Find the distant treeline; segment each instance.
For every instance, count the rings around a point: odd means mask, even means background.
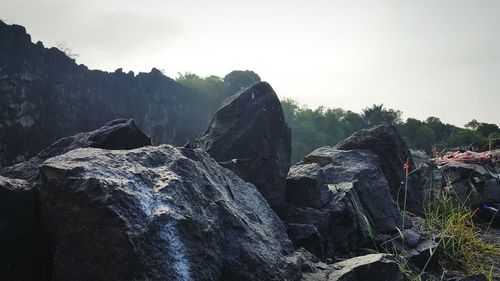
[[[320,107],[313,109],[298,104],[295,100],[285,99],[281,101],[286,121],[292,131],[292,159],[294,163],[313,150],[321,146],[334,145],[360,129],[371,127],[384,122],[393,124],[410,148],[423,150],[430,152],[434,145],[438,151],[447,148],[460,147],[478,149],[487,149],[489,139],[500,139],[500,130],[498,125],[480,122],[476,120],[469,121],[463,128],[441,122],[438,117],[430,117],[423,121],[412,118],[401,120],[402,112],[398,110],[388,109],[381,104],[372,106],[364,109],[359,113],[339,108],[330,108]],[[222,78],[217,76],[201,77],[192,73],[179,74],[177,81],[186,86],[190,87],[203,93],[207,104],[214,111],[219,107],[223,100],[240,90],[259,81],[260,77],[254,71],[234,71]]]

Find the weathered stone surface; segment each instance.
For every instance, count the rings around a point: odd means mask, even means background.
[[[392,125],[383,124],[370,129],[362,130],[355,133],[345,140],[337,144],[335,147],[342,150],[363,149],[372,151],[380,158],[380,166],[389,184],[391,193],[394,200],[398,200],[399,206],[403,205],[404,192],[405,172],[403,168],[404,163],[408,161],[413,170],[415,167],[411,153],[403,140]],[[408,181],[406,209],[418,213],[422,213],[422,189],[423,183],[418,172],[409,175]]]
[[[158,147],[149,146],[133,150],[117,150],[113,151],[91,148],[79,149],[48,159],[41,167],[39,190],[43,224],[52,242],[54,257],[52,275],[53,280],[276,280],[292,280],[297,271],[290,270],[284,255],[291,252],[292,246],[287,237],[284,226],[254,186],[243,181],[233,173],[221,167],[202,150],[163,145]]]
[[[134,121],[130,119],[119,119],[106,123],[105,125],[94,131],[76,134],[76,135],[64,138],[59,140],[43,150],[34,157],[24,162],[5,168],[0,171],[0,175],[8,177],[28,180],[31,182],[35,181],[38,175],[38,169],[40,164],[47,159],[67,152],[79,148],[90,147],[108,149],[132,149],[144,146],[151,145],[151,141],[149,137],[144,134],[136,125]]]
[[[324,183],[324,178],[321,166],[317,163],[310,163],[312,164],[296,165],[292,166],[287,176],[286,197],[286,201],[288,205],[304,207],[314,207],[319,208],[326,203],[321,201],[321,192],[327,189],[326,185]]]
[[[308,224],[288,223],[287,228],[289,237],[293,242],[295,247],[298,248],[302,247],[308,250],[318,258],[322,260],[326,260],[325,251],[325,241],[322,235],[318,231],[318,229],[314,225]]]
[[[290,207],[277,212],[289,228],[289,233],[295,234],[296,230],[296,224],[309,225],[307,229],[316,229],[323,239],[314,239],[310,237],[321,237],[310,232],[302,231],[311,235],[289,235],[295,245],[299,245],[315,254],[323,260],[344,254],[355,253],[361,248],[369,246],[372,241],[369,237],[381,233],[394,233],[403,228],[401,215],[389,192],[389,186],[380,167],[378,158],[372,151],[360,150],[343,151],[332,147],[323,147],[314,151],[290,169],[287,189],[287,198],[291,198]],[[300,199],[299,190],[304,190],[305,197]],[[305,236],[309,237],[307,243],[302,243]],[[294,196],[288,196],[290,190]],[[324,252],[319,251],[324,248]],[[302,230],[306,229],[305,225]]]
[[[439,268],[439,259],[440,255],[439,248],[439,244],[432,239],[427,239],[422,241],[414,248],[407,251],[410,265],[414,267],[417,272],[421,272],[423,270],[427,272],[431,272]]]
[[[451,194],[451,198],[458,204],[467,205],[474,209],[482,206],[486,203],[493,204],[500,201],[499,193],[496,191],[500,186],[494,179],[492,174],[483,165],[456,162],[452,162],[438,168],[442,176],[441,179],[441,185],[444,192]]]
[[[20,280],[35,281],[49,280],[49,270],[50,258],[48,246],[48,242],[44,236],[38,218],[38,207],[35,193],[25,180],[11,179],[0,176],[0,279],[8,281]]]
[[[433,162],[429,155],[425,152],[426,151],[420,150],[410,149],[410,152],[415,165],[415,167],[419,167],[423,165],[431,165]]]
[[[320,233],[324,233],[330,228],[331,214],[328,210],[322,210],[314,208],[306,207],[302,208],[298,207],[292,207],[290,208],[282,209],[278,210],[278,214],[282,220],[290,223],[309,224],[313,225],[317,228]]]
[[[204,149],[217,161],[237,174],[244,180],[254,184],[272,207],[280,207],[284,205],[285,197],[286,176],[290,167],[291,147],[291,137],[290,130],[286,124],[280,102],[274,91],[268,83],[260,82],[251,87],[229,98],[216,113],[207,130],[195,141],[194,146]]]
[[[212,109],[206,105],[201,94],[165,76],[158,69],[152,69],[150,73],[124,73],[120,69],[112,73],[89,69],[84,65],[77,65],[74,60],[56,48],[45,48],[41,42],[33,44],[30,36],[21,25],[8,25],[0,20],[0,89],[0,168],[27,160],[58,139],[81,132],[90,131],[107,122],[119,118],[133,118],[137,123],[152,139],[154,144],[169,143],[180,145],[200,134],[207,125]]]
[[[295,272],[294,276],[298,276],[297,280],[301,280],[303,273],[315,273],[323,271],[328,269],[328,266],[322,262],[315,256],[308,251],[303,248],[298,248],[293,254],[286,257],[288,265],[287,265],[291,270]]]
[[[399,211],[393,200],[390,200],[390,196],[387,182],[379,167],[377,156],[368,151],[357,150],[345,151],[329,147],[323,147],[314,151],[303,159],[298,165],[310,163],[316,161],[326,164],[322,168],[325,182],[332,194],[336,197],[344,193],[359,198],[359,202],[351,200],[354,204],[360,204],[352,207],[365,209],[368,215],[374,229],[381,232],[388,232],[395,231],[399,228],[402,229],[401,224],[401,216]],[[329,209],[335,202],[335,198],[329,202]],[[353,187],[356,194],[350,193]]]
[[[319,272],[311,273],[307,273],[303,275],[302,281],[364,281],[368,280],[373,281],[400,281],[404,280],[398,265],[394,260],[391,255],[385,254],[372,254],[353,258],[328,266],[328,269]]]
[[[485,181],[481,191],[483,198],[484,202],[490,204],[500,204],[500,180],[494,179],[489,179]]]

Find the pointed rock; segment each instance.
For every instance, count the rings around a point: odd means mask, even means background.
[[[416,169],[411,154],[406,144],[396,130],[394,126],[386,124],[382,124],[373,128],[359,131],[355,133],[345,140],[337,144],[335,147],[341,150],[348,150],[359,149],[370,150],[376,154],[380,160],[380,166],[389,184],[392,197],[395,201],[397,200],[400,206],[403,206],[404,197],[405,171],[403,166],[407,160],[410,165],[410,170]],[[419,176],[420,170],[409,175],[408,182],[407,200],[405,209],[417,213],[422,213],[422,190],[423,184]]]
[[[273,208],[283,206],[285,199],[286,176],[290,167],[291,147],[291,135],[290,130],[285,122],[280,102],[272,87],[267,82],[259,82],[251,87],[227,99],[224,104],[216,113],[208,128],[195,142],[195,146],[206,150],[214,159],[240,176],[244,180],[254,184]]]

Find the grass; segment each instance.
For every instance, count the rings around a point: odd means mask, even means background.
[[[424,217],[426,233],[423,234],[430,237],[437,237],[440,264],[444,270],[452,270],[460,272],[465,275],[480,274],[484,274],[489,281],[493,281],[493,260],[500,258],[500,246],[486,242],[480,239],[481,230],[474,224],[474,216],[476,211],[469,208],[465,202],[457,202],[451,193],[432,188],[435,192],[432,199],[426,208]],[[421,272],[416,272],[408,265],[408,254],[404,251],[397,251],[394,245],[389,253],[393,255],[396,261],[399,265],[401,271],[407,280],[415,281],[430,280],[442,280],[442,277],[428,275],[425,271],[430,259],[424,267]],[[405,198],[402,211],[403,217],[406,215],[406,198]],[[404,237],[402,231],[398,231],[402,241],[404,241]],[[407,180],[404,184],[405,194],[407,190]],[[430,258],[435,253],[430,253]]]
[[[488,265],[488,260],[500,257],[500,248],[496,245],[482,241],[479,237],[480,235],[480,229],[475,226],[473,219],[476,211],[471,210],[464,205],[458,204],[446,193],[440,192],[426,210],[425,219],[430,234],[439,236],[439,245],[442,263],[443,268],[459,271],[467,275],[481,273],[486,275],[489,280],[493,280],[492,271],[492,264]]]

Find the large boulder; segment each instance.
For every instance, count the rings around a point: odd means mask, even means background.
[[[272,87],[267,82],[259,82],[251,87],[227,99],[222,106],[216,113],[207,130],[195,141],[194,145],[205,150],[217,161],[237,174],[243,179],[255,185],[272,207],[279,207],[284,205],[285,197],[286,176],[290,167],[291,147],[291,132],[285,122],[280,102]]]
[[[108,149],[132,149],[144,146],[151,145],[151,141],[149,137],[144,134],[136,125],[134,121],[130,119],[117,119],[107,123],[95,131],[81,133],[68,137],[59,140],[43,150],[34,157],[24,162],[5,168],[0,171],[0,175],[12,178],[24,179],[33,182],[38,177],[38,168],[41,163],[47,159],[67,152],[79,148],[90,147]]]
[[[381,169],[379,159],[373,152],[366,150],[353,150],[345,151],[330,147],[323,147],[314,151],[291,168],[287,182],[287,208],[280,209],[278,213],[287,225],[290,236],[295,245],[303,247],[315,254],[319,258],[334,258],[339,255],[355,253],[361,248],[371,245],[373,237],[378,233],[396,233],[399,229],[403,229],[402,217],[396,204],[389,193],[389,186]]]
[[[368,280],[373,281],[400,281],[404,280],[403,276],[399,268],[399,266],[391,255],[387,254],[370,254],[349,259],[328,266],[327,270],[317,271],[312,273],[308,273],[303,275],[302,281],[364,281]]]
[[[337,144],[335,147],[341,150],[364,149],[373,151],[379,158],[380,162],[380,166],[389,184],[392,197],[403,207],[416,213],[422,213],[423,209],[422,202],[422,189],[423,183],[420,177],[420,171],[410,174],[408,178],[407,192],[406,197],[404,187],[406,179],[405,171],[403,165],[408,161],[412,170],[415,167],[412,156],[406,144],[396,130],[394,126],[386,124],[382,124],[373,128],[358,131],[345,140]],[[407,202],[403,202],[405,197]]]
[[[283,224],[266,202],[255,186],[242,180],[234,173],[222,167],[205,152],[199,149],[177,148],[167,145],[156,147],[149,146],[133,150],[105,150],[93,148],[78,149],[46,160],[40,168],[39,195],[41,203],[42,223],[48,234],[54,255],[51,280],[283,280],[297,280],[296,269],[291,270],[285,255],[293,251]]]
[[[6,281],[25,280],[30,281],[49,280],[49,269],[50,259],[48,243],[40,225],[38,214],[38,206],[35,192],[30,187],[29,183],[23,180],[15,179],[11,179],[0,176],[0,279]]]

